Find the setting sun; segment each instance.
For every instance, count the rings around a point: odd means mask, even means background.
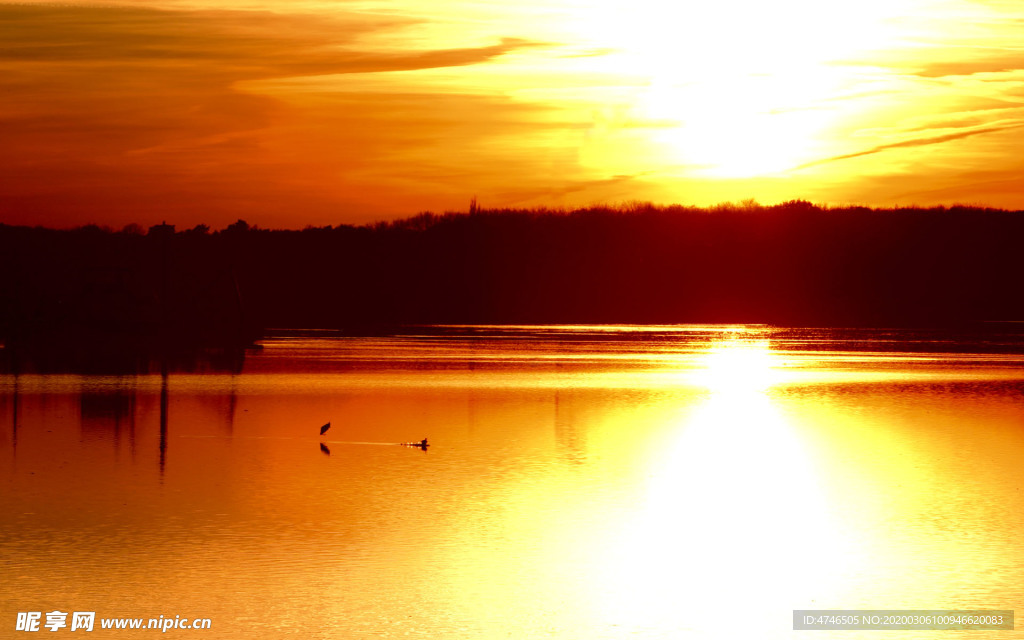
[[[830,152],[827,138],[844,117],[844,111],[832,103],[855,91],[864,81],[862,75],[848,63],[879,48],[903,46],[892,22],[911,9],[911,2],[859,2],[856,8],[801,0],[782,2],[742,2],[687,4],[653,1],[631,5],[628,13],[616,4],[591,6],[580,10],[582,30],[611,49],[596,64],[645,80],[634,96],[637,118],[655,123],[652,138],[665,148],[666,174],[728,178],[763,176],[790,170]]]

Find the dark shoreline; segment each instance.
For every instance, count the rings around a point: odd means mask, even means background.
[[[259,230],[241,221],[218,232],[202,227],[177,232],[171,224],[116,232],[93,227],[64,231],[0,225],[0,340],[29,350],[90,343],[122,346],[130,350],[214,348],[239,350],[255,343],[271,327],[293,330],[313,326],[347,335],[382,335],[406,325],[461,324],[644,324],[725,323],[844,327],[927,327],[957,330],[1013,325],[986,321],[1024,319],[1024,267],[1017,256],[1024,236],[1024,212],[964,207],[917,209],[820,208],[800,200],[775,206],[661,207],[640,204],[569,211],[523,210],[477,211],[471,214],[421,215],[404,220],[360,227],[343,225],[292,231]]]

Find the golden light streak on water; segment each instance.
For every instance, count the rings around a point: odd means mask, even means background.
[[[706,392],[694,408],[678,413],[665,449],[654,454],[642,497],[614,543],[605,580],[601,610],[613,613],[614,624],[633,630],[656,629],[696,633],[701,637],[735,637],[736,629],[729,622],[750,616],[784,628],[788,606],[801,602],[812,608],[814,601],[833,596],[851,557],[851,544],[834,519],[820,484],[812,450],[769,395],[775,358],[766,341],[725,340],[713,345],[704,358],[702,377]]]

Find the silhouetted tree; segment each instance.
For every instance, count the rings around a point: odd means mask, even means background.
[[[422,213],[407,219],[362,226],[340,225],[292,231],[259,231],[241,219],[213,235],[204,224],[179,233],[169,224],[153,226],[147,236],[105,231],[95,226],[69,231],[0,226],[0,267],[8,277],[0,281],[1,337],[99,335],[112,341],[129,335],[143,339],[153,331],[157,309],[166,308],[176,340],[217,345],[256,335],[257,327],[328,327],[359,331],[405,323],[620,322],[652,323],[755,322],[797,325],[946,325],[987,320],[1024,319],[1023,272],[1017,256],[1024,233],[1023,213],[964,206],[878,210],[860,207],[826,208],[796,200],[766,207],[752,202],[706,208],[629,203],[572,210],[475,210],[474,215]]]

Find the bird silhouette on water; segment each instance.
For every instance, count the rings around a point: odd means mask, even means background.
[[[428,440],[429,439],[425,438],[418,442],[400,443],[404,446],[420,448],[425,452],[429,446]]]
[[[426,437],[418,442],[400,443],[401,445],[406,446],[419,448],[425,451],[430,446]],[[331,428],[331,423],[329,422],[320,427],[320,435],[322,436]],[[324,443],[320,443],[321,451],[327,455],[330,455],[330,450]]]

